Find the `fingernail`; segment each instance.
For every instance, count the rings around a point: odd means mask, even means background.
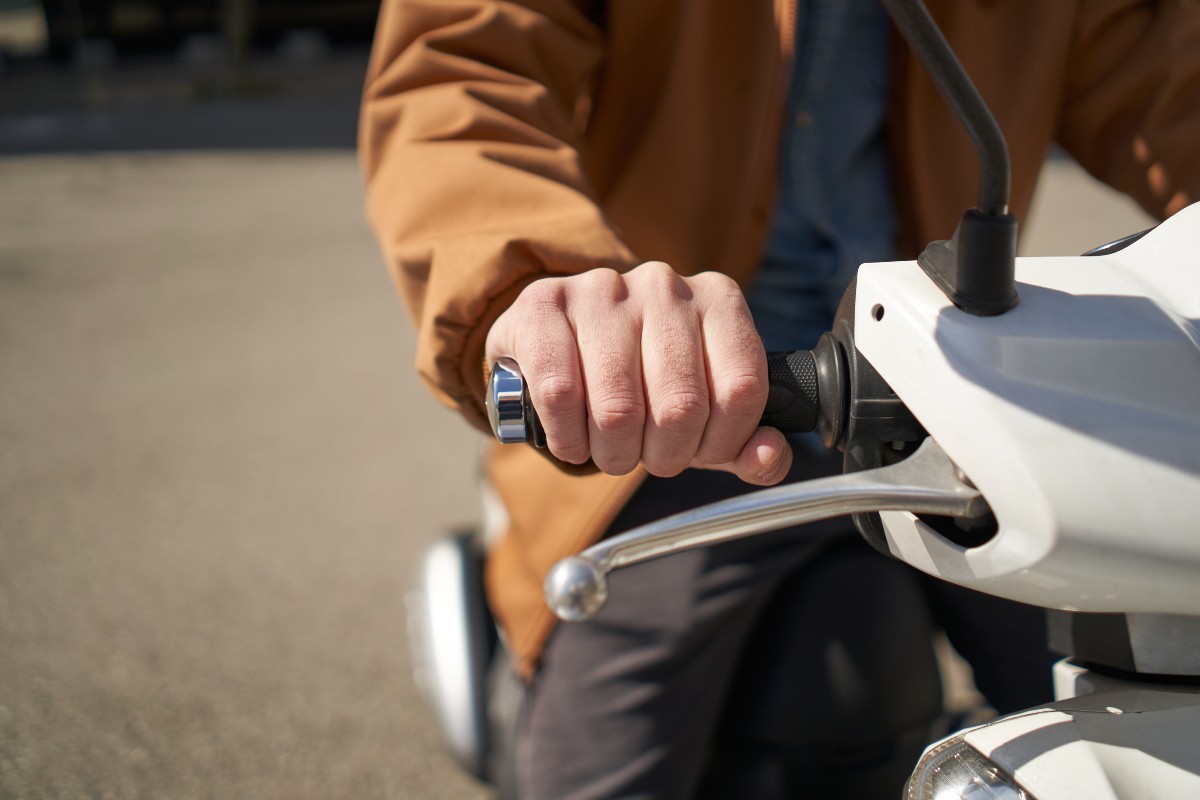
[[[782,468],[786,459],[785,454],[779,447],[777,443],[763,443],[756,446],[755,455],[760,467],[757,473],[758,480],[763,484],[770,484],[777,482],[785,470]]]

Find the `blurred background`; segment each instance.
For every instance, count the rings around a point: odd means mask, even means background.
[[[479,517],[475,475],[480,439],[430,400],[411,371],[414,338],[365,224],[354,147],[356,111],[378,0],[0,0],[0,798],[282,797],[485,798],[488,793],[455,770],[412,683],[404,633],[404,597],[419,554],[431,538]],[[1149,225],[1140,211],[1057,155],[1049,159],[1022,250],[1030,254],[1073,254]]]

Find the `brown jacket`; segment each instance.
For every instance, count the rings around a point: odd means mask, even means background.
[[[434,392],[483,431],[483,344],[491,324],[525,286],[543,276],[579,273],[599,265],[627,269],[647,260],[664,260],[686,275],[715,268],[745,283],[764,243],[774,192],[775,158],[792,47],[794,0],[628,0],[608,3],[560,0],[385,0],[367,80],[360,132],[369,214],[391,272],[418,327],[417,369]],[[928,0],[930,8],[1007,135],[1013,163],[1012,210],[1025,214],[1046,149],[1057,141],[1099,178],[1135,197],[1153,215],[1169,215],[1200,195],[1200,4],[1192,0],[1155,3],[1129,0]],[[508,532],[490,555],[488,579],[493,608],[526,675],[532,670],[553,621],[540,595],[542,579],[554,561],[597,540],[642,477],[569,476],[527,447],[494,448],[488,463],[491,480],[510,513]],[[974,203],[977,171],[971,145],[915,59],[897,43],[890,134],[902,231],[901,256],[913,258],[925,242],[950,235],[961,212]]]

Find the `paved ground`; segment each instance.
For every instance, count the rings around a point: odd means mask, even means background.
[[[0,157],[0,797],[482,798],[487,793],[457,773],[443,754],[410,682],[402,633],[403,595],[416,555],[430,535],[478,516],[472,476],[479,441],[429,400],[409,371],[414,340],[361,218],[360,185],[351,151],[132,152]],[[1086,178],[1058,163],[1030,230],[1030,252],[1073,253],[1144,226],[1127,204],[1094,193]]]
[[[0,160],[0,655],[0,797],[320,797],[459,798],[483,795],[450,767],[409,682],[402,628],[404,588],[420,545],[436,530],[477,517],[471,476],[478,442],[429,400],[409,374],[413,339],[360,216],[360,185],[350,152],[273,154],[105,155]]]

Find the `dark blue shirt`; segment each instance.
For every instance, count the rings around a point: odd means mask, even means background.
[[[888,103],[891,29],[889,21],[878,0],[799,0],[795,57],[789,86],[785,126],[780,139],[779,185],[768,241],[758,272],[747,293],[749,305],[768,351],[813,347],[820,334],[829,329],[840,298],[860,263],[894,259],[895,219],[885,132]]]

